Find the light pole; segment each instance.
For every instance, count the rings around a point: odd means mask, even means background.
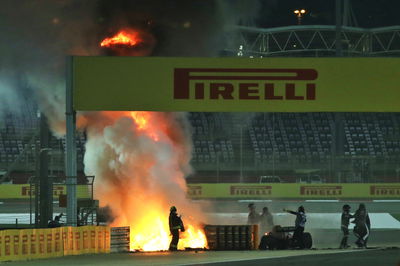
[[[301,20],[304,15],[305,15],[306,11],[305,9],[297,9],[293,11],[295,12],[294,13],[297,17],[298,26],[299,25],[301,25]]]

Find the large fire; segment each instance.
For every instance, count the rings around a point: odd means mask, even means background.
[[[175,205],[182,216],[186,231],[181,234],[178,249],[191,248],[202,248],[207,246],[206,238],[201,225],[202,214],[198,207],[187,200],[186,193],[185,168],[190,158],[190,149],[187,149],[187,140],[180,124],[183,117],[176,117],[180,114],[149,112],[102,112],[100,117],[86,117],[88,140],[86,145],[85,164],[85,171],[96,175],[97,180],[95,193],[101,204],[110,206],[116,218],[111,226],[124,226],[129,225],[131,229],[131,250],[155,251],[168,249],[171,239],[168,220],[170,206]]]
[[[117,34],[110,38],[105,38],[100,44],[101,47],[109,47],[115,45],[119,45],[134,46],[141,42],[138,32],[125,30],[120,30]]]

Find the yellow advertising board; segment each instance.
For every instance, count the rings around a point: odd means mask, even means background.
[[[4,230],[0,231],[0,261],[26,260],[28,259],[58,257],[65,255],[74,255],[92,253],[106,253],[110,252],[110,228],[105,226],[84,226],[80,227],[64,227],[44,229]]]
[[[282,184],[278,183],[264,184],[256,184],[233,183],[229,184],[192,184],[188,185],[188,196],[194,199],[210,198],[233,199],[243,199],[247,198],[252,199],[331,199],[400,199],[400,184],[396,183],[383,183],[361,184],[357,183],[347,184],[311,184],[289,183]]]
[[[28,184],[0,184],[0,199],[28,199],[32,196],[34,195],[34,191],[31,191],[32,187]],[[87,185],[77,185],[77,198],[91,198],[91,187]],[[60,195],[66,195],[66,185],[53,185],[53,198],[58,199]]]
[[[400,97],[400,58],[242,58],[236,57],[212,58],[114,57],[72,57],[72,82],[74,98],[74,109],[85,111],[180,111],[287,112],[400,112],[398,101]]]
[[[333,199],[348,198],[373,198],[377,199],[390,198],[400,198],[400,183],[373,183],[369,184],[355,183],[321,184],[280,183],[263,184],[255,183],[233,183],[229,184],[225,183],[217,184],[188,184],[188,195],[193,198],[263,198],[268,199],[273,198],[277,199],[304,198],[326,198]],[[0,199],[29,199],[29,185],[17,185],[5,184],[0,186]],[[87,198],[90,196],[88,186],[82,185],[78,185],[77,194],[79,198]],[[66,190],[65,186],[60,186],[54,193],[54,198],[58,198],[59,194],[66,194]]]

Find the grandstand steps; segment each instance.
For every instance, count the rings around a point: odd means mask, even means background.
[[[247,164],[254,162],[254,152],[250,140],[249,132],[249,128],[252,117],[249,116],[249,113],[233,113],[231,116],[231,120],[233,126],[230,134],[235,156],[235,162],[240,162],[242,157],[242,162]]]

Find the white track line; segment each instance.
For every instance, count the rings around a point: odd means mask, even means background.
[[[322,200],[324,199],[318,200],[319,199],[315,200],[305,200],[305,202],[339,202],[339,200]]]
[[[246,203],[253,202],[272,202],[272,200],[238,200],[238,202]]]
[[[382,203],[387,203],[390,202],[388,203],[393,202],[400,202],[400,200],[373,200],[373,202]]]

